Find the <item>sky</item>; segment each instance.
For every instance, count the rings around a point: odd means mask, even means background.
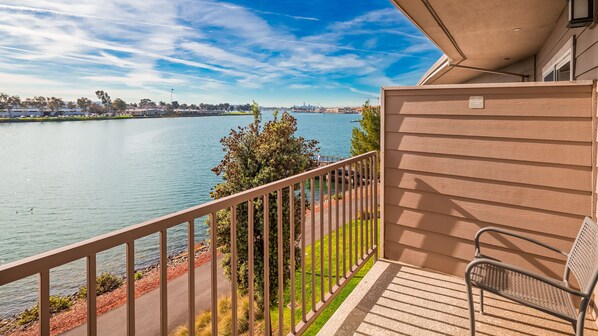
[[[201,0],[0,0],[0,91],[23,98],[39,95],[61,97],[66,100],[74,100],[79,97],[95,98],[95,90],[106,90],[113,99],[118,97],[128,102],[137,102],[143,98],[168,102],[173,88],[173,99],[182,103],[224,103],[241,104],[254,100],[264,106],[286,106],[308,104],[327,106],[356,106],[368,99],[376,105],[381,86],[398,85],[413,85],[442,54],[389,0],[347,1],[315,0],[307,1],[237,0],[223,1]]]

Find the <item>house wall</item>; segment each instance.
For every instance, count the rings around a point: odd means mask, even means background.
[[[383,254],[386,258],[461,276],[474,251],[473,241],[476,231],[487,226],[497,226],[530,235],[565,250],[569,250],[584,217],[593,214],[595,174],[595,114],[592,100],[594,87],[591,82],[576,83],[558,82],[554,83],[527,83],[383,88],[382,153],[383,180],[382,231]],[[503,260],[554,277],[562,277],[563,260],[553,253],[533,245],[498,236],[487,236],[482,251]],[[484,96],[484,109],[469,109],[470,96]]]
[[[568,28],[568,11],[564,10],[558,20],[554,29],[536,56],[536,81],[542,81],[542,70],[567,42],[573,37],[574,71],[574,79],[583,80],[593,80],[598,79],[598,24],[591,27]]]
[[[598,25],[587,27],[571,28],[567,27],[568,23],[568,11],[564,10],[561,14],[556,24],[554,29],[536,55],[523,60],[507,67],[500,69],[500,71],[528,74],[530,77],[530,81],[542,81],[543,77],[543,70],[569,41],[573,41],[574,69],[573,77],[577,80],[594,80],[598,79]],[[517,82],[521,81],[516,77],[505,76],[490,74],[482,74],[466,82],[467,83],[496,83]]]

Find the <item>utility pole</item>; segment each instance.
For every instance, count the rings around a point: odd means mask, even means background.
[[[173,99],[173,90],[175,90],[171,88],[171,98],[170,103],[171,101],[171,105],[172,107]]]

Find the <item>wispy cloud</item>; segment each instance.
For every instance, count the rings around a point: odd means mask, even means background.
[[[296,91],[306,91],[319,101],[356,102],[378,91],[378,87],[396,79],[410,80],[438,58],[439,52],[398,11],[388,4],[378,8],[356,3],[353,16],[342,12],[343,19],[330,21],[331,16],[326,12],[315,18],[313,8],[337,5],[319,0],[310,5],[310,16],[297,11],[298,6],[281,7],[260,3],[261,7],[255,8],[251,2],[232,3],[209,0],[182,0],[175,2],[168,0],[93,0],[82,2],[78,0],[6,0],[0,7],[0,53],[4,59],[0,65],[1,91],[11,91],[10,80],[20,83],[29,80],[47,95],[51,94],[51,82],[59,92],[81,92],[81,87],[100,87],[124,94],[133,99],[175,88],[181,100],[201,98],[210,101],[259,97],[269,98],[268,94],[295,96]]]

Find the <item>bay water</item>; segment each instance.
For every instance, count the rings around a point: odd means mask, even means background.
[[[209,201],[209,191],[221,180],[210,170],[219,163],[224,154],[219,140],[233,128],[246,125],[253,121],[253,116],[215,116],[209,117],[148,119],[0,124],[0,265],[90,238]],[[298,134],[308,139],[319,140],[320,154],[349,157],[351,131],[360,115],[293,113],[298,122]],[[37,302],[37,277],[34,276],[0,287],[0,318],[13,315]],[[51,294],[72,294],[85,282],[85,260],[79,260],[51,270]],[[142,268],[156,263],[158,259],[158,234],[135,241],[136,268]],[[124,245],[98,254],[98,273],[108,271],[120,274],[124,273]],[[169,254],[174,254],[184,249],[186,242],[186,225],[180,225],[168,231]],[[196,241],[206,240],[208,227],[201,220],[196,222]],[[265,112],[264,121],[271,119],[273,114]]]

